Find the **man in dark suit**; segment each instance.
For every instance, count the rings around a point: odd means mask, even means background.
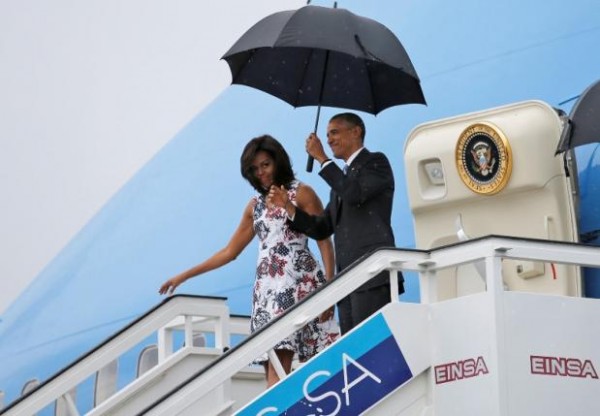
[[[310,215],[294,206],[280,190],[272,188],[269,198],[271,202],[285,208],[294,228],[318,240],[334,235],[334,240],[337,272],[343,270],[360,257],[380,247],[391,247],[395,245],[393,232],[391,226],[391,217],[394,188],[394,177],[389,161],[383,153],[371,152],[364,147],[365,127],[361,118],[354,113],[341,113],[331,118],[327,130],[327,141],[335,158],[342,159],[345,163],[343,171],[327,156],[319,139],[314,133],[309,136],[306,145],[307,152],[322,166],[319,175],[331,186],[330,201],[321,216]],[[389,273],[383,271],[338,303],[338,310],[341,330],[344,334],[390,301]],[[399,274],[401,292],[403,292],[402,278]]]

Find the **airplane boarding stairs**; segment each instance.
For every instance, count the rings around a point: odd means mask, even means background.
[[[600,267],[600,248],[570,243],[492,236],[429,250],[381,249],[372,253],[336,279],[255,334],[223,353],[231,330],[227,325],[214,327],[216,343],[213,358],[207,358],[207,351],[188,346],[170,355],[170,332],[181,327],[190,346],[193,331],[209,331],[208,322],[227,321],[227,307],[217,299],[175,296],[114,338],[0,413],[7,416],[34,414],[54,400],[68,395],[80,380],[99,370],[126,348],[143,340],[149,331],[159,329],[160,364],[90,411],[88,415],[280,415],[505,415],[600,415],[598,367],[600,363],[600,329],[595,318],[600,315],[600,300],[504,290],[502,278],[503,259],[521,260]],[[421,304],[393,301],[316,357],[300,366],[271,389],[264,391],[264,375],[247,363],[382,270],[419,272]],[[485,261],[485,291],[438,302],[437,271],[460,270],[463,265]],[[79,414],[73,403],[71,416]]]

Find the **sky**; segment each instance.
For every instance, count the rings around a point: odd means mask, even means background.
[[[0,208],[0,314],[126,182],[179,131],[229,84],[231,78],[227,65],[220,57],[244,31],[261,18],[276,11],[301,7],[305,2],[289,0],[226,1],[148,0],[0,0],[0,191],[2,202]]]
[[[212,2],[137,0],[52,0],[0,0],[0,191],[2,198],[0,213],[0,314],[124,184],[218,95],[230,83],[230,72],[220,57],[243,32],[262,17],[276,11],[301,7],[305,1],[275,0]],[[465,0],[455,5],[437,2],[426,3],[407,0],[398,3],[393,15],[385,14],[389,7],[371,7],[349,0],[339,6],[368,12],[369,16],[401,28],[400,37],[413,47],[409,49],[427,91],[428,107],[413,111],[414,122],[481,108],[522,99],[541,98],[555,106],[581,92],[598,75],[597,64],[586,61],[593,56],[580,53],[588,44],[591,48],[598,32],[596,0],[577,0],[567,14],[558,12],[565,7],[560,0],[548,0],[541,9],[538,1],[497,3]],[[476,86],[447,81],[460,75],[465,79],[483,79],[498,72],[498,66],[507,68],[502,81],[507,87],[477,92]],[[523,23],[536,13],[541,21],[511,25],[510,36],[494,36],[505,27],[489,30],[488,16],[511,16]],[[467,25],[438,18],[436,14],[479,16]],[[527,65],[546,68],[533,78],[524,76]],[[543,51],[563,49],[578,53],[566,53],[563,60]],[[581,10],[591,10],[583,20]],[[551,57],[547,62],[541,62],[539,56]],[[428,91],[443,91],[435,97]],[[380,120],[392,117],[384,113]]]

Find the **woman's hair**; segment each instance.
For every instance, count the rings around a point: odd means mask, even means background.
[[[274,162],[274,184],[279,186],[282,185],[288,190],[291,183],[295,178],[289,157],[283,146],[275,139],[269,135],[263,135],[250,140],[247,144],[244,149],[240,159],[242,176],[260,193],[264,195],[269,191],[262,188],[260,181],[255,177],[252,165],[254,160],[259,151],[265,151],[270,155]]]

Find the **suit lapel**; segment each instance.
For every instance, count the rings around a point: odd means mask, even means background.
[[[352,162],[349,170],[348,175],[352,176],[356,176],[362,167],[366,162],[369,158],[370,152],[365,148],[364,147]]]

